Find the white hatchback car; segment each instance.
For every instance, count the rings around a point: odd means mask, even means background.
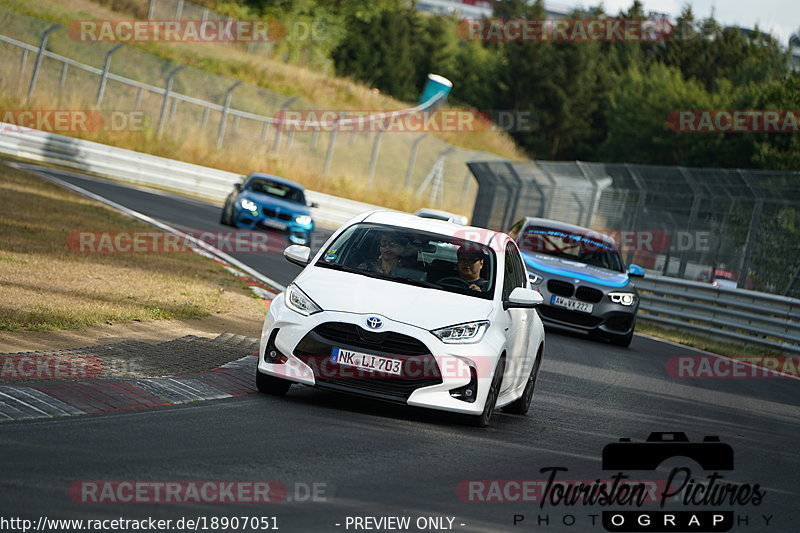
[[[283,251],[287,259],[305,267],[284,292],[273,300],[263,326],[256,377],[260,392],[283,395],[294,382],[389,401],[468,415],[475,426],[487,426],[495,408],[524,415],[529,408],[544,349],[544,331],[535,307],[543,301],[541,295],[530,287],[522,257],[514,241],[507,234],[398,213],[378,211],[358,215],[335,232],[312,259],[309,247],[294,245]]]

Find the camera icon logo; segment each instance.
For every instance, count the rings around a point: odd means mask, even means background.
[[[652,432],[645,442],[631,442],[631,438],[620,438],[619,442],[611,443],[605,446],[602,453],[602,469],[607,470],[655,470],[664,460],[674,457],[687,457],[694,460],[705,470],[734,470],[734,456],[732,447],[728,444],[721,442],[718,436],[705,436],[702,442],[690,442],[685,433],[681,432]]]

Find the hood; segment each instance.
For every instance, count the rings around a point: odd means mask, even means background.
[[[294,280],[297,286],[324,310],[369,315],[380,315],[388,319],[429,330],[488,318],[493,308],[492,301],[430,288],[418,287],[402,283],[383,280],[346,272],[337,271],[321,267],[310,267]]]
[[[252,191],[245,191],[239,195],[239,199],[245,198],[252,201],[260,206],[279,207],[281,211],[301,215],[306,215],[310,214],[309,208],[305,204],[289,201],[273,196],[261,193],[257,193]]]
[[[628,273],[614,271],[579,262],[541,254],[523,253],[524,260],[529,270],[541,273],[550,274],[577,279],[609,287],[623,287],[629,284]]]

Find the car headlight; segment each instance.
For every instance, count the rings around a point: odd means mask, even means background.
[[[624,292],[612,292],[608,294],[608,295],[612,302],[626,306],[631,306],[635,303],[636,299],[636,295],[634,293]]]
[[[539,285],[544,281],[543,277],[533,272],[529,271],[528,270],[528,275],[530,283],[534,285]]]
[[[490,322],[486,321],[478,321],[446,327],[431,331],[431,333],[438,337],[442,342],[450,344],[459,344],[476,343],[480,341],[488,328]]]
[[[284,294],[286,306],[298,313],[304,316],[308,316],[322,311],[322,309],[301,290],[295,284],[291,284],[286,290]]]
[[[301,225],[306,225],[310,224],[312,220],[311,216],[305,215],[300,215],[295,218],[295,222]]]
[[[240,200],[240,204],[242,208],[248,211],[256,211],[258,207],[255,203],[245,198]]]

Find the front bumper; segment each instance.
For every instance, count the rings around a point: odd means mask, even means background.
[[[314,221],[306,225],[300,224],[295,221],[293,217],[288,220],[268,216],[259,210],[255,215],[251,211],[247,211],[237,206],[234,210],[233,223],[235,227],[246,229],[257,230],[273,231],[285,234],[292,243],[297,244],[308,245],[310,241],[310,236],[314,228]]]
[[[626,288],[611,288],[596,284],[581,281],[580,285],[603,292],[599,301],[592,299],[583,300],[574,293],[569,298],[591,303],[593,307],[591,312],[572,310],[552,304],[554,296],[559,296],[548,290],[548,280],[556,280],[566,283],[573,283],[567,278],[548,277],[539,285],[533,287],[543,295],[544,303],[537,308],[543,323],[580,330],[588,333],[621,336],[631,333],[635,327],[635,320],[639,304],[638,294],[635,303],[631,306],[626,306],[610,301],[608,292],[636,292],[632,289]]]
[[[385,324],[381,331],[396,336],[398,344],[393,345],[387,340],[381,346],[367,344],[359,337],[353,337],[354,328],[361,328],[368,315],[331,311],[325,311],[306,317],[285,307],[282,294],[275,298],[268,311],[262,332],[258,363],[258,371],[264,374],[311,386],[387,401],[463,414],[478,414],[482,412],[493,372],[502,349],[502,342],[489,329],[480,343],[460,345],[445,344],[426,330],[395,321],[380,315]],[[331,346],[403,360],[402,377],[381,376],[349,367],[344,367],[330,361]],[[472,383],[478,384],[475,401],[470,403],[453,397],[449,391],[466,386]],[[286,362],[274,363],[264,354],[268,347],[284,357]],[[417,345],[399,344],[400,338],[417,340]],[[336,340],[330,339],[337,330],[340,334]]]

